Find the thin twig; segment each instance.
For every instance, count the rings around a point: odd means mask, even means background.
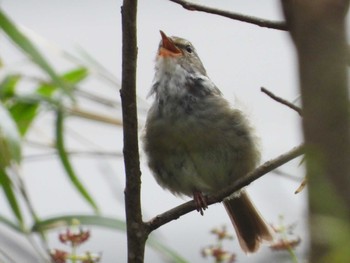
[[[294,110],[301,116],[302,116],[302,109],[290,102],[273,94],[272,92],[267,90],[266,88],[262,87],[261,88],[261,92],[262,92],[266,94],[273,99],[278,102]]]
[[[299,156],[304,153],[304,146],[303,145],[296,147],[284,154],[283,154],[276,158],[266,162],[262,165],[257,168],[246,176],[241,178],[236,181],[230,186],[215,194],[208,196],[207,201],[208,205],[215,203],[220,202],[225,198],[229,196],[233,193],[248,185],[259,178],[278,167]],[[196,209],[196,203],[192,200],[156,216],[147,223],[150,231],[152,231],[169,222],[173,220],[177,219],[183,215],[188,213]]]
[[[71,156],[75,156],[94,157],[109,157],[113,158],[117,157],[119,158],[123,156],[123,154],[118,152],[95,151],[75,151],[71,150],[73,151],[66,151],[67,155]],[[25,161],[39,161],[48,158],[50,158],[54,157],[58,155],[57,151],[52,151],[54,152],[50,152],[41,154],[36,154],[24,156],[23,159]]]
[[[28,147],[29,146],[36,148],[43,149],[55,149],[54,143],[44,143],[42,142],[25,139],[24,138],[24,141]]]
[[[99,95],[94,94],[85,90],[77,89],[76,88],[75,93],[78,95],[93,102],[101,104],[107,107],[114,108],[120,108],[120,102],[118,102],[114,100],[103,97]]]
[[[273,21],[268,20],[250,16],[240,14],[214,8],[201,5],[182,0],[168,0],[175,3],[176,3],[180,5],[184,8],[191,11],[199,11],[203,12],[217,15],[221,16],[235,20],[252,24],[262,27],[286,31],[288,30],[286,23],[283,22]]]
[[[38,222],[39,218],[34,208],[32,201],[31,201],[27,191],[24,183],[22,179],[22,175],[20,174],[19,167],[16,165],[12,165],[8,171],[9,171],[11,176],[13,185],[21,195],[23,199],[34,222]],[[43,231],[39,231],[39,235],[42,246],[42,247],[38,246],[38,245],[34,240],[32,235],[29,230],[24,230],[24,233],[30,244],[40,257],[42,258],[43,262],[49,262],[49,261],[47,254],[43,252],[48,250],[48,245],[45,234]]]
[[[288,179],[293,181],[296,182],[301,182],[303,179],[297,176],[292,175],[283,171],[279,169],[274,169],[276,170],[272,171],[272,174],[277,175],[282,178]]]
[[[67,112],[69,112],[70,115],[75,116],[76,116],[90,120],[96,121],[117,126],[122,126],[122,121],[118,119],[107,116],[84,110],[80,108],[75,107],[73,108],[66,108]]]

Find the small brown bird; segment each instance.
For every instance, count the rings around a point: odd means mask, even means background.
[[[148,113],[143,140],[145,151],[148,157],[148,163],[158,183],[175,194],[181,194],[193,197],[200,212],[207,208],[205,195],[217,192],[254,169],[259,161],[260,155],[255,138],[246,118],[240,110],[232,108],[212,81],[208,77],[206,71],[193,46],[189,41],[178,37],[168,37],[160,30],[162,39],[159,46],[156,61],[154,82],[150,94],[155,96],[154,102]],[[271,241],[273,237],[271,228],[263,219],[250,200],[246,192],[243,190],[223,202],[236,231],[241,248],[247,253],[256,252],[262,241]]]

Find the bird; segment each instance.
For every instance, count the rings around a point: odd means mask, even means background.
[[[198,211],[203,215],[203,211],[207,208],[206,196],[217,192],[255,169],[260,160],[260,152],[255,134],[247,118],[241,110],[232,107],[209,77],[199,57],[195,48],[190,41],[176,36],[168,36],[160,30],[161,38],[155,60],[155,74],[149,96],[153,96],[154,100],[148,112],[142,138],[144,151],[147,157],[148,165],[158,184],[176,195],[193,197]],[[240,246],[245,253],[255,253],[259,248],[261,243],[273,241],[273,231],[271,227],[263,218],[255,207],[244,189],[224,199],[223,203],[234,227]]]

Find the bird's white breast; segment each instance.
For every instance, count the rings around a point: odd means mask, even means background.
[[[187,76],[188,77],[189,73],[177,62],[177,58],[170,57],[158,57],[156,61],[156,73],[154,79],[154,83],[158,82],[158,86],[157,95],[160,97],[166,96],[175,97],[179,97],[183,96],[187,92],[184,88],[186,81]]]

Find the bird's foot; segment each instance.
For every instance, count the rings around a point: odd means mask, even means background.
[[[201,193],[203,192],[198,191],[194,191],[193,194],[193,198],[196,205],[196,210],[202,215],[204,214],[204,210],[208,208],[207,201],[207,200],[206,196]]]

